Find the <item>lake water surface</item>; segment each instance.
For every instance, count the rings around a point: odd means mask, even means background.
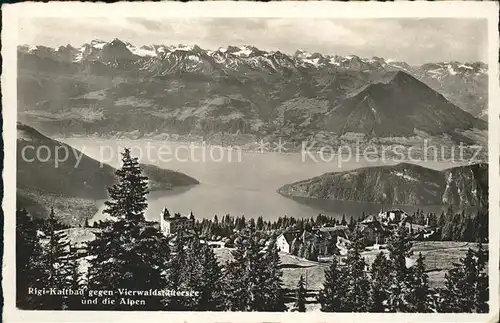
[[[303,157],[300,153],[287,154],[268,152],[242,152],[239,159],[238,152],[218,149],[212,151],[212,156],[206,149],[189,147],[186,144],[140,140],[121,140],[86,138],[59,139],[95,159],[119,168],[121,147],[128,147],[132,149],[132,154],[140,158],[140,162],[150,164],[184,173],[197,179],[201,184],[188,188],[180,188],[169,191],[159,191],[150,193],[148,201],[147,219],[158,221],[162,209],[167,207],[171,213],[178,212],[186,214],[192,211],[197,218],[212,218],[216,214],[220,217],[226,215],[253,217],[262,216],[268,221],[284,215],[301,218],[315,216],[321,213],[341,218],[344,213],[347,218],[361,216],[362,212],[369,213],[378,212],[382,207],[386,209],[392,206],[379,204],[339,201],[323,201],[285,198],[275,191],[282,185],[320,175],[327,172],[342,171],[363,167],[398,163],[393,161],[384,161],[371,162],[361,158],[339,163],[338,157],[326,161],[308,156]],[[446,162],[425,162],[418,165],[436,169],[443,169],[459,165]],[[426,206],[423,210],[437,212],[442,206]],[[412,212],[419,206],[405,207],[406,212]],[[93,219],[98,220],[102,218],[101,209]]]

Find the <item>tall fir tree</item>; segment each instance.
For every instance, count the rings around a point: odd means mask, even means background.
[[[477,281],[477,275],[473,252],[470,248],[463,259],[460,259],[460,263],[454,265],[455,267],[450,270],[445,276],[445,288],[443,292],[443,299],[441,303],[441,310],[445,312],[473,312],[475,294],[474,287]]]
[[[306,312],[306,294],[305,283],[303,275],[301,275],[297,284],[295,298],[296,298],[294,306],[294,311],[301,312]]]
[[[254,229],[249,226],[247,235],[245,249],[245,257],[246,265],[244,273],[244,278],[246,276],[248,296],[248,302],[245,307],[247,311],[262,311],[267,305],[263,303],[267,299],[264,286],[263,282],[268,278],[268,273],[264,271],[267,265],[263,260],[263,254],[261,254],[261,247],[258,242],[259,240]]]
[[[334,257],[331,264],[325,271],[325,279],[323,284],[323,288],[319,291],[318,296],[318,301],[321,306],[321,311],[326,312],[345,312],[346,310],[344,304],[347,286],[348,282],[344,278],[342,272],[339,267],[336,257]]]
[[[284,293],[282,285],[282,272],[280,268],[280,259],[275,240],[272,240],[261,260],[263,270],[262,274],[261,292],[263,301],[262,305],[264,305],[264,311],[271,312],[277,312],[286,310],[284,299]]]
[[[398,227],[390,238],[387,244],[387,248],[389,252],[389,258],[392,270],[390,283],[387,288],[389,297],[387,301],[387,310],[390,312],[406,312],[411,311],[408,300],[411,296],[411,288],[409,285],[410,278],[409,276],[410,272],[406,265],[406,259],[412,255],[413,255],[411,238],[407,230],[403,224]]]
[[[217,259],[213,251],[209,246],[205,244],[201,247],[200,262],[200,278],[197,283],[197,288],[200,292],[200,294],[196,310],[205,311],[217,311],[222,310],[223,302],[222,268]]]
[[[416,313],[424,313],[433,312],[435,308],[432,297],[425,265],[424,258],[420,252],[419,255],[414,266],[411,268],[411,272],[409,276],[410,283],[409,284],[408,311]]]
[[[57,290],[62,290],[66,288],[68,283],[68,278],[71,274],[71,265],[70,242],[66,232],[59,230],[59,225],[52,208],[46,225],[47,231],[45,234],[48,239],[44,254],[45,269],[48,276],[47,286],[50,288],[54,288]],[[45,296],[47,309],[67,309],[68,297],[66,296],[55,295]]]
[[[489,233],[488,229],[489,227],[489,213],[487,205],[486,206],[480,207],[476,215],[472,221],[473,223],[474,237],[474,241],[483,243],[488,241],[488,237]]]
[[[35,288],[43,288],[48,286],[48,276],[44,268],[45,263],[43,259],[44,255],[35,223],[31,217],[25,209],[20,209],[16,211],[16,306],[21,309],[26,310],[39,309],[42,304],[42,300],[39,296],[28,293],[30,287]]]
[[[307,244],[305,243],[300,243],[299,246],[297,256],[303,258],[308,259],[309,257],[309,249]]]
[[[81,257],[80,252],[85,252],[85,248],[71,248],[70,253],[70,260],[68,264],[69,270],[69,274],[67,282],[67,287],[74,291],[75,291],[87,288],[87,282],[85,278],[82,274],[82,271],[80,267]],[[82,308],[82,297],[79,295],[69,295],[67,302],[67,310],[76,310]]]
[[[249,222],[248,220],[248,225],[251,230],[256,230],[256,223],[254,218],[250,218]]]
[[[412,250],[413,245],[409,234],[404,225],[400,225],[393,234],[388,241],[387,246],[389,253],[389,257],[398,275],[404,276],[408,273],[408,269],[406,265],[406,259],[414,254]]]
[[[318,259],[319,252],[317,247],[315,243],[313,241],[309,246],[309,257],[306,259],[313,261],[317,261]]]
[[[174,290],[189,290],[192,281],[192,277],[195,264],[191,263],[188,257],[188,245],[189,241],[180,231],[173,239],[173,247],[168,265],[167,284],[168,288]],[[184,297],[176,296],[171,296],[164,300],[165,304],[168,304],[167,309],[171,311],[183,311],[188,310],[192,307],[194,307],[192,300]]]
[[[235,239],[235,249],[231,252],[232,256],[232,260],[227,263],[225,271],[224,290],[224,309],[231,311],[247,311],[250,300],[250,297],[248,289],[247,265],[246,252],[246,240],[242,239]]]
[[[145,221],[144,212],[147,207],[146,196],[148,192],[147,185],[147,178],[142,175],[137,159],[131,156],[129,150],[125,149],[122,155],[123,167],[116,171],[118,183],[109,188],[110,201],[106,201],[106,208],[104,212],[109,214],[111,219],[101,224],[101,231],[95,232],[96,238],[88,244],[89,264],[89,272],[88,276],[89,288],[95,289],[108,290],[128,289],[133,290],[161,289],[167,287],[166,275],[170,252],[168,240],[153,223]],[[143,308],[153,310],[164,309],[164,300],[160,297],[151,297]],[[97,308],[130,310],[130,306],[123,302],[122,298],[116,295],[114,305],[97,306]]]
[[[356,225],[354,218],[355,217],[351,217],[349,221],[349,222],[348,226],[352,229],[354,229]]]
[[[207,245],[201,243],[198,237],[191,237],[176,241],[175,255],[173,257],[169,269],[170,271],[169,280],[171,288],[181,289],[186,290],[197,291],[198,295],[193,297],[171,298],[168,309],[173,310],[210,311],[217,311],[222,309],[222,270],[212,249]]]
[[[488,276],[485,271],[486,267],[486,258],[482,245],[480,245],[480,250],[476,252],[469,248],[464,258],[460,259],[459,263],[455,264],[445,277],[445,287],[442,291],[442,299],[440,305],[440,311],[458,313],[487,313],[489,309],[488,302]]]
[[[266,252],[262,251],[263,246],[260,244],[254,228],[249,227],[241,232],[241,237],[235,240],[235,248],[232,252],[233,259],[226,266],[224,286],[225,309],[233,311],[281,311],[285,310],[281,278],[282,274],[279,265],[279,257],[277,249],[275,245],[271,244]]]
[[[301,244],[300,240],[296,237],[292,240],[292,243],[290,249],[290,253],[293,255],[297,256],[299,255],[299,251]]]
[[[340,224],[344,226],[346,226],[348,223],[346,219],[345,214],[343,214],[342,217]]]
[[[444,211],[442,211],[438,218],[437,222],[437,226],[440,228],[443,228],[446,222],[446,217]]]
[[[345,260],[345,265],[342,269],[344,279],[348,282],[345,290],[344,309],[349,312],[368,312],[372,306],[370,300],[370,282],[367,273],[367,265],[364,259],[361,255],[361,251],[363,250],[363,235],[359,230],[355,230],[351,238],[352,242],[349,248],[347,256]]]
[[[93,289],[110,290],[127,289],[134,290],[160,289],[167,288],[167,271],[170,252],[168,240],[154,224],[145,222],[140,223],[124,220],[107,222],[100,232],[95,232],[96,238],[88,244],[88,252],[91,257],[89,261],[89,288]],[[164,309],[164,300],[160,297],[150,297],[144,309],[155,310]],[[98,308],[123,310],[130,310],[130,307],[122,302],[122,298],[115,294],[115,305],[98,306]],[[135,309],[141,309],[140,305]]]
[[[142,174],[137,158],[131,156],[130,149],[125,148],[122,154],[122,167],[115,172],[119,182],[108,188],[108,192],[111,200],[105,202],[106,207],[103,212],[115,219],[126,219],[140,221],[144,221],[144,212],[147,207],[147,201],[146,197],[148,193],[148,178]]]
[[[476,259],[478,276],[478,280],[476,285],[475,302],[474,306],[477,313],[489,313],[489,279],[487,266],[488,260],[488,251],[484,247],[481,241],[478,245],[478,249],[476,253]]]
[[[388,298],[388,294],[386,289],[390,282],[391,269],[391,264],[383,252],[379,252],[371,266],[371,292],[372,298],[371,305],[371,312],[381,313],[386,311],[386,302]]]
[[[256,229],[259,231],[264,229],[264,222],[262,216],[260,216],[257,218]]]

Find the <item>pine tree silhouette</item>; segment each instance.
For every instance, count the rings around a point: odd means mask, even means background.
[[[35,295],[31,295],[27,292],[29,287],[36,288],[42,288],[47,286],[48,275],[44,269],[43,253],[37,232],[37,228],[31,217],[25,209],[16,210],[16,307],[28,310],[41,308],[42,304],[42,297]]]
[[[168,265],[168,278],[167,285],[170,289],[177,290],[188,290],[190,283],[190,277],[193,265],[188,258],[187,249],[187,240],[180,231],[174,238],[173,248],[171,258]],[[167,299],[168,306],[168,310],[174,311],[185,310],[189,310],[190,307],[193,307],[193,303],[189,299],[177,296],[172,296]]]
[[[226,264],[226,272],[224,282],[224,301],[225,299],[224,309],[232,311],[244,311],[248,310],[248,305],[250,301],[250,297],[248,289],[249,277],[247,276],[248,272],[246,269],[247,265],[245,240],[241,239],[235,239],[235,248],[231,253],[233,259]]]
[[[226,266],[224,284],[224,289],[225,309],[233,311],[284,311],[286,308],[284,302],[284,294],[282,288],[280,262],[277,248],[275,243],[271,243],[264,253],[261,249],[263,246],[259,244],[259,240],[254,229],[250,228],[241,231],[241,237],[235,240],[235,248],[232,252],[233,259]]]
[[[454,264],[454,268],[451,269],[445,277],[445,287],[442,292],[443,298],[439,309],[444,312],[463,313],[486,313],[490,309],[487,303],[488,299],[488,276],[485,270],[487,257],[481,244],[479,252],[475,252],[469,248],[464,258],[460,259],[460,263]]]
[[[426,266],[425,268],[424,258],[420,252],[419,255],[414,266],[411,269],[411,273],[409,276],[410,282],[408,299],[409,301],[409,312],[422,313],[432,312],[434,307],[428,280],[428,276],[426,272]]]
[[[383,252],[379,252],[372,264],[371,271],[371,285],[372,303],[371,312],[375,312],[377,313],[384,312],[386,308],[385,302],[388,298],[387,291],[387,286],[389,286],[391,278],[391,264]]]
[[[343,304],[345,310],[351,312],[368,312],[372,306],[370,303],[370,282],[366,271],[367,265],[365,261],[361,256],[361,252],[363,249],[363,235],[357,230],[355,230],[351,238],[352,241],[345,261],[345,265],[342,269],[344,278],[348,283],[345,292],[345,298]]]
[[[144,221],[144,211],[147,206],[146,199],[147,191],[147,178],[142,175],[137,159],[130,156],[130,151],[126,148],[122,158],[123,167],[117,171],[118,183],[109,188],[110,200],[106,202],[106,211],[112,219],[101,224],[101,230],[95,233],[96,239],[88,243],[89,265],[89,272],[88,276],[89,288],[104,290],[112,290],[125,289],[136,290],[163,289],[167,287],[167,279],[166,275],[170,252],[168,240],[153,223]],[[146,306],[137,306],[133,308],[122,302],[122,298],[116,292],[114,305],[97,306],[97,308],[125,310],[142,309],[157,310],[165,308],[165,300],[161,297],[149,297]],[[136,299],[143,299],[138,295]],[[134,301],[134,297],[129,297]]]
[[[347,283],[348,283],[344,278],[340,269],[336,258],[334,257],[331,264],[325,272],[325,278],[323,286],[318,295],[318,301],[321,306],[321,311],[326,312],[345,312],[344,303],[346,293]]]
[[[489,299],[489,277],[487,271],[488,255],[488,251],[484,247],[482,243],[479,243],[478,247],[478,251],[476,253],[476,260],[478,276],[478,279],[476,287],[475,302],[475,308],[477,313],[489,313],[489,307],[488,303]]]
[[[209,246],[205,244],[199,249],[200,269],[199,279],[198,279],[196,288],[200,293],[196,310],[205,311],[217,311],[222,309],[223,296],[222,285],[222,269],[213,251]]]
[[[55,216],[54,210],[52,208],[47,222],[47,230],[46,234],[48,238],[48,242],[46,247],[44,260],[45,262],[45,266],[48,276],[47,286],[54,288],[57,290],[62,290],[66,287],[68,276],[71,275],[70,256],[70,243],[66,232],[58,230],[60,226]],[[65,309],[67,305],[67,296],[50,295],[45,297],[49,309]]]
[[[85,278],[82,274],[80,267],[80,251],[84,252],[87,251],[83,248],[72,248],[70,252],[70,256],[68,266],[69,275],[67,278],[67,285],[70,290],[76,291],[87,287],[87,282]],[[81,305],[82,297],[79,295],[75,295],[73,296],[69,296],[67,302],[67,307],[69,310],[82,308],[82,303]]]
[[[411,296],[410,277],[410,271],[406,265],[406,258],[413,255],[411,238],[407,230],[404,225],[400,225],[390,238],[387,244],[387,248],[389,251],[389,258],[392,268],[390,285],[387,287],[389,297],[387,301],[387,310],[390,312],[411,312],[409,300]]]
[[[255,229],[248,228],[246,233],[245,256],[245,260],[246,264],[243,276],[246,277],[248,296],[248,302],[245,307],[245,311],[259,311],[266,307],[263,300],[266,300],[266,296],[263,284],[266,277],[265,268],[267,265],[262,260],[262,254],[260,254],[261,249],[258,242],[258,238],[255,233]]]
[[[296,293],[296,300],[294,306],[294,310],[300,312],[306,312],[306,308],[305,303],[306,299],[306,294],[305,283],[303,275],[301,275],[297,284]]]
[[[106,208],[103,212],[108,214],[115,219],[125,219],[137,221],[144,221],[144,212],[147,207],[147,201],[146,197],[148,193],[148,178],[142,174],[137,158],[131,156],[129,149],[126,148],[122,154],[122,167],[115,172],[119,182],[107,189],[111,200],[105,202]]]
[[[264,310],[270,312],[285,311],[286,309],[284,298],[284,292],[282,286],[282,272],[280,268],[280,259],[275,239],[271,241],[262,259],[263,272],[260,273],[262,281],[261,291],[263,300]]]

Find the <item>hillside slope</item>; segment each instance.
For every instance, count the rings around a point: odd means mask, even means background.
[[[18,123],[17,128],[17,189],[30,190],[59,195],[66,197],[74,197],[96,199],[103,199],[107,197],[106,187],[115,182],[114,168],[106,164],[102,164],[70,146],[61,142],[52,139],[42,134],[33,128],[23,124]],[[56,153],[63,159],[65,155],[67,151],[67,159],[63,161],[56,161]],[[77,161],[80,155],[82,160]],[[47,161],[45,157],[50,157]]]
[[[466,206],[478,205],[482,203],[487,203],[488,185],[488,165],[484,163],[457,167],[439,171],[407,163],[401,163],[393,166],[366,167],[349,171],[329,173],[313,178],[282,186],[278,191],[282,195],[290,197],[301,197],[319,199],[329,199],[403,205],[437,205],[448,204]]]
[[[455,129],[487,129],[487,123],[472,117],[473,116],[453,105],[441,95],[420,81],[405,72],[387,72],[381,79],[370,84],[358,93],[344,101],[328,113],[324,121],[324,128],[339,133],[351,132],[356,133],[364,133],[371,136],[381,137],[404,136],[413,136],[416,129],[432,134],[446,133],[456,135]]]
[[[41,216],[47,215],[51,206],[64,217],[81,218],[72,213],[91,215],[96,209],[95,205],[97,200],[108,198],[107,188],[115,182],[115,169],[107,164],[103,164],[85,155],[80,151],[64,143],[52,139],[44,135],[33,128],[24,124],[17,123],[17,205]],[[186,186],[198,184],[197,180],[185,174],[160,168],[152,165],[141,164],[144,173],[149,179],[150,190],[166,190],[181,186]],[[60,154],[57,162],[56,154]]]

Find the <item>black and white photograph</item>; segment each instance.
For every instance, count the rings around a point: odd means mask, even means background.
[[[498,237],[489,230],[498,227],[498,187],[498,139],[498,105],[492,106],[498,84],[497,46],[498,30],[490,30],[495,16],[478,9],[477,15],[410,16],[377,16],[377,9],[365,17],[262,14],[264,8],[238,16],[180,14],[161,16],[121,10],[119,6],[101,4],[110,16],[95,11],[95,15],[17,14],[10,50],[12,76],[10,117],[4,116],[5,154],[14,164],[5,164],[5,189],[12,192],[13,202],[2,206],[9,221],[15,258],[3,261],[11,266],[16,312],[79,311],[233,312],[348,313],[475,313],[479,322],[498,314],[498,257]],[[497,5],[478,3],[477,8],[498,9]]]

